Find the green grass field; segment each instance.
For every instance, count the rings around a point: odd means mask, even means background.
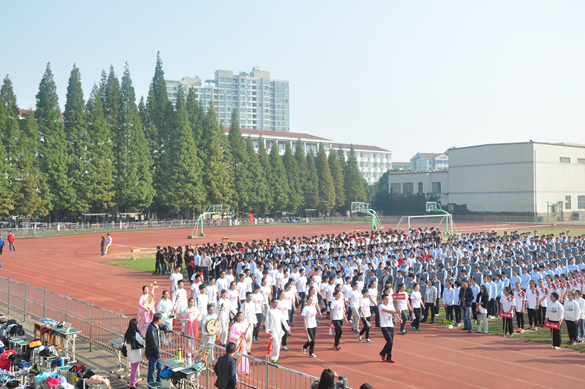
[[[135,260],[129,259],[124,259],[112,261],[102,262],[109,265],[118,266],[131,269],[143,271],[151,273],[155,270],[155,257],[148,257],[146,258],[140,258]],[[185,278],[187,278],[187,271],[184,269],[181,270]]]

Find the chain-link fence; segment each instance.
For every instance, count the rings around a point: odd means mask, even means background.
[[[58,321],[66,321],[74,328],[81,330],[80,338],[88,342],[90,352],[94,345],[115,353],[110,340],[122,338],[131,318],[121,312],[115,312],[71,298],[67,295],[60,295],[43,288],[39,288],[7,278],[0,277],[0,304],[7,308],[8,314],[21,313],[26,321],[28,317],[33,319],[48,318]],[[309,389],[316,377],[270,363],[266,360],[236,353],[238,366],[244,366],[238,377],[241,387],[260,389]],[[189,352],[194,356],[203,341],[174,331],[169,334],[169,338],[163,341],[161,347],[161,360],[176,359],[178,349],[183,350],[183,357]],[[209,359],[204,370],[199,375],[195,384],[191,383],[187,387],[202,389],[213,389],[216,378],[212,366],[213,361],[225,353],[225,348],[218,345],[212,345]]]

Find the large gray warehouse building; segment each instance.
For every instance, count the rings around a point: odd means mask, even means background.
[[[565,218],[576,218],[580,213],[585,215],[585,145],[562,143],[556,144],[532,142],[492,144],[449,149],[449,169],[446,173],[441,171],[391,174],[389,178],[389,189],[391,193],[439,193],[442,205],[449,204],[466,205],[471,212],[531,212],[539,214],[547,214],[547,204],[562,202],[564,212],[571,212]]]

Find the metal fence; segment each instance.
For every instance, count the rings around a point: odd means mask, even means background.
[[[120,312],[114,312],[94,305],[93,301],[89,304],[69,297],[67,294],[61,295],[49,291],[45,288],[38,288],[27,284],[14,281],[9,278],[0,277],[0,305],[5,306],[9,314],[16,312],[23,315],[24,321],[28,318],[36,319],[43,318],[49,318],[70,323],[72,327],[81,330],[80,338],[88,342],[90,352],[94,345],[115,353],[110,340],[122,338],[131,318]],[[243,372],[237,376],[241,386],[254,389],[299,389],[310,388],[312,384],[317,378],[282,366],[272,364],[265,360],[246,355],[238,354],[238,362],[248,366],[248,375]],[[202,340],[173,331],[169,335],[169,339],[164,341],[161,348],[161,360],[177,358],[178,347],[182,349],[183,355],[190,353],[195,354]],[[213,344],[206,369],[202,372],[197,381],[198,388],[213,389],[216,378],[212,366],[213,361],[225,353],[225,347]]]
[[[13,227],[15,228],[0,227],[0,235],[7,236],[10,231],[19,239],[24,238],[47,237],[96,233],[105,233],[114,231],[133,230],[167,229],[178,228],[194,228],[196,224],[196,220],[185,220],[153,221],[144,221],[136,222],[83,224],[77,223],[64,223],[57,227],[56,225],[48,226],[40,224],[33,226],[22,228]],[[273,219],[271,218],[256,218],[252,224],[248,219],[235,219],[207,220],[203,223],[205,228],[214,227],[264,225],[301,224],[355,223],[369,223],[372,218],[364,216],[338,217],[333,217],[321,216],[323,217],[301,218],[296,217],[288,219],[284,218]],[[389,217],[383,220],[394,221],[395,217]]]

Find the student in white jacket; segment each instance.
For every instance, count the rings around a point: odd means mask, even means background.
[[[142,349],[144,346],[145,342],[138,328],[138,323],[137,319],[131,319],[128,326],[127,330],[124,336],[124,341],[127,352],[127,357],[128,361],[131,365],[130,386],[131,389],[135,389],[137,382],[137,374],[140,362],[142,361]],[[134,339],[138,345],[142,345],[142,348],[133,349],[131,346]]]
[[[579,305],[580,309],[580,317],[578,323],[578,331],[577,342],[582,343],[583,341],[585,330],[585,299],[583,299],[581,291],[576,291],[575,294],[575,301],[577,301]]]
[[[287,319],[278,308],[278,299],[272,298],[270,305],[270,309],[266,315],[265,326],[265,330],[267,334],[271,335],[271,348],[269,356],[271,362],[277,364],[279,356],[282,337],[285,335],[285,331],[292,336],[290,328],[287,322]]]
[[[558,292],[554,292],[550,294],[551,303],[548,306],[546,315],[546,319],[551,323],[562,323],[564,316],[564,309],[562,305],[558,302],[559,296]],[[552,333],[552,344],[551,348],[559,350],[561,343],[561,334],[560,329],[551,329]]]
[[[580,308],[579,304],[575,299],[575,293],[571,291],[566,293],[567,299],[564,303],[564,310],[565,314],[564,319],[567,325],[569,340],[567,344],[573,345],[577,343],[577,326],[580,316]]]

